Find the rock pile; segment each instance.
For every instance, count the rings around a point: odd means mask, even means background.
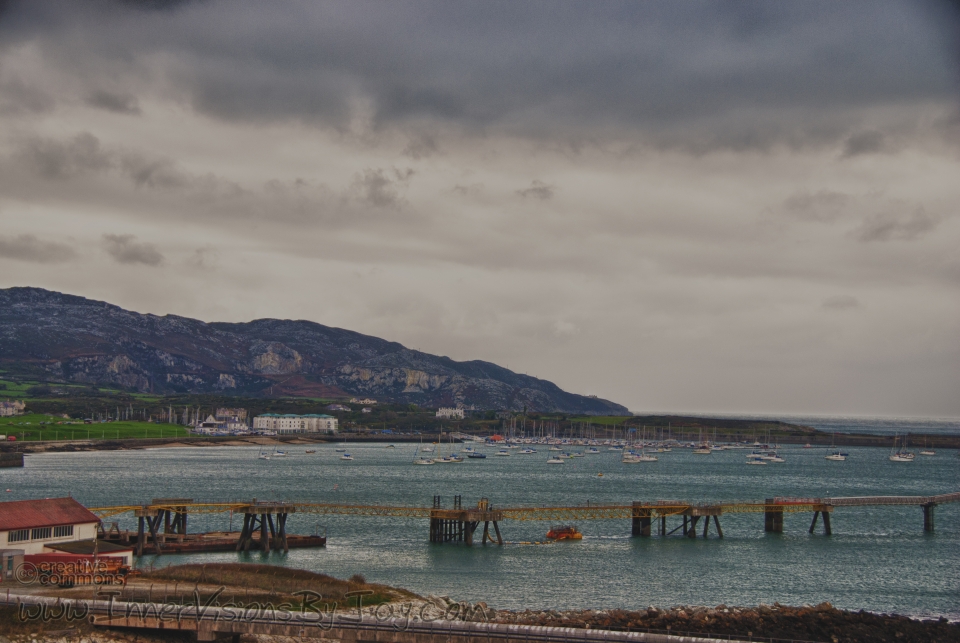
[[[754,608],[727,607],[680,606],[664,609],[653,607],[638,611],[616,610],[586,610],[580,611],[528,610],[520,612],[499,611],[494,615],[497,622],[545,626],[616,630],[654,631],[662,633],[735,636],[747,639],[754,637],[834,643],[872,643],[886,641],[898,643],[960,643],[960,623],[951,623],[942,618],[936,621],[922,621],[895,615],[840,611],[827,602],[816,606],[790,607],[775,603]]]

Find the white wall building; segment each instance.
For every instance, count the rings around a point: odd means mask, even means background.
[[[446,408],[440,407],[436,413],[436,417],[441,418],[445,418],[452,419],[450,418],[463,419],[464,417],[464,409],[460,408]]]
[[[25,555],[52,553],[48,546],[70,542],[95,539],[100,519],[73,498],[63,498],[17,501],[0,503],[0,548],[23,550]]]
[[[338,420],[332,416],[321,414],[312,414],[300,415],[288,414],[282,415],[269,413],[255,417],[253,427],[255,431],[272,431],[278,434],[286,434],[320,432],[335,433],[338,429]]]

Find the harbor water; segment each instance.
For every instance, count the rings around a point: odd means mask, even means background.
[[[784,534],[764,534],[762,514],[728,514],[720,517],[725,538],[692,539],[669,537],[632,538],[627,519],[578,522],[585,539],[554,544],[490,546],[430,545],[426,519],[294,514],[287,523],[290,533],[327,532],[328,547],[269,554],[218,553],[143,557],[138,564],[145,567],[183,563],[244,560],[303,568],[340,577],[362,574],[367,580],[507,609],[631,609],[682,604],[715,605],[816,604],[827,600],[839,608],[960,619],[960,503],[937,506],[935,532],[924,533],[919,506],[839,507],[832,516],[833,535],[808,534],[811,514],[786,514]],[[960,460],[956,451],[943,451],[905,463],[890,462],[883,448],[848,448],[847,462],[825,461],[826,449],[795,446],[782,450],[786,463],[746,466],[747,450],[729,450],[699,456],[684,448],[660,454],[656,463],[622,464],[619,453],[606,450],[555,466],[545,463],[552,453],[537,445],[537,453],[497,457],[495,448],[477,447],[489,456],[457,464],[413,465],[417,444],[347,445],[355,460],[341,461],[335,444],[289,447],[290,456],[259,461],[257,447],[207,447],[28,455],[24,469],[0,469],[0,482],[6,501],[71,495],[89,507],[144,503],[155,497],[181,497],[217,501],[253,499],[418,506],[429,506],[437,494],[448,508],[458,493],[467,507],[484,496],[495,506],[627,504],[637,500],[756,501],[775,496],[824,497],[879,495],[930,495],[960,490]],[[551,523],[503,521],[503,538],[510,542],[542,540]],[[241,527],[242,517],[219,514],[190,516],[190,532]],[[136,530],[135,518],[128,514],[116,518],[122,528]],[[680,518],[670,518],[668,529],[678,526]]]

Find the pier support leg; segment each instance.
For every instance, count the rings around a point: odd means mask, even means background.
[[[925,532],[934,532],[934,510],[937,504],[933,503],[929,503],[921,505],[923,512],[923,528]]]
[[[137,540],[136,555],[139,557],[143,556],[144,545],[145,535],[145,525],[144,523],[145,519],[142,515],[138,519],[138,535]]]
[[[808,533],[813,534],[815,529],[820,512],[815,510],[812,520]]]
[[[632,536],[638,536],[649,537],[651,534],[651,509],[635,509],[635,513],[632,519]]]
[[[152,519],[148,516],[146,519],[154,546],[156,554],[162,554],[160,540],[158,532],[159,524],[161,520],[161,516],[159,514]]]
[[[699,516],[691,516],[691,522],[690,527],[686,535],[690,538],[696,538],[696,534],[697,524],[699,520]]]
[[[498,522],[493,520],[493,524],[497,539],[497,544],[502,546],[504,543],[499,529]]]
[[[488,539],[492,542],[493,538],[490,538],[489,531],[489,521],[484,521],[484,528],[482,538],[482,544],[485,545]]]
[[[244,513],[244,521],[239,540],[237,544],[236,551],[242,551],[250,538],[250,521],[251,515]]]
[[[718,518],[718,516],[714,515],[713,518],[714,524],[718,533],[718,537],[722,539],[723,537],[723,533]]]
[[[285,525],[287,520],[288,514],[284,513],[282,514],[278,514],[277,520],[278,520],[279,539],[278,548],[282,548],[284,553],[288,553],[289,549]]]
[[[682,535],[684,536],[688,536],[688,518],[685,514],[683,517],[683,526]]]
[[[710,523],[710,516],[704,516],[704,519],[703,532],[702,536],[705,540],[708,536],[708,532]]]
[[[270,543],[268,537],[268,524],[267,520],[268,516],[267,514],[261,514],[260,519],[260,544],[261,550],[265,553],[270,553]]]
[[[667,532],[667,519],[666,515],[662,515],[660,522],[660,535],[665,536]]]
[[[828,536],[832,535],[831,523],[830,520],[830,512],[822,512],[823,521],[824,525],[824,534]]]
[[[765,499],[765,524],[764,528],[766,533],[783,533],[783,507],[775,504],[773,499]]]

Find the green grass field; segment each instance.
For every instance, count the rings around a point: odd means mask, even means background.
[[[189,435],[183,426],[168,424],[157,424],[135,421],[126,421],[86,424],[77,420],[68,420],[58,416],[35,414],[27,414],[19,416],[0,418],[0,434],[15,435],[18,440],[33,441],[52,440],[111,439],[177,437]]]

